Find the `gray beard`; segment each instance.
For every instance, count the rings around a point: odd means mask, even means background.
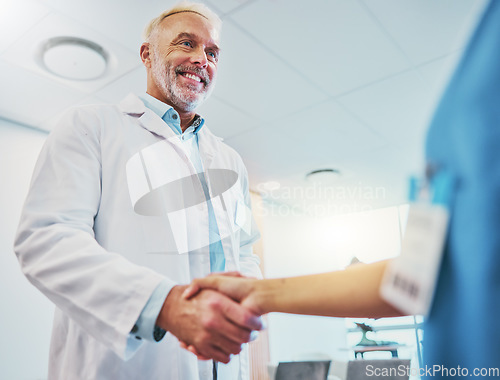
[[[153,78],[155,83],[161,90],[165,98],[169,100],[172,104],[171,105],[184,111],[187,112],[193,111],[207,99],[213,90],[213,83],[209,83],[203,92],[193,92],[198,90],[193,87],[191,92],[180,86],[177,81],[177,75],[173,67],[169,65],[165,68],[160,64],[161,60],[155,48],[153,53],[152,68]]]

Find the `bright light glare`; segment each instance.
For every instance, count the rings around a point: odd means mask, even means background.
[[[318,224],[316,228],[316,236],[324,250],[328,250],[338,257],[339,265],[347,266],[355,255],[361,261],[367,263],[373,262],[396,256],[399,254],[401,244],[399,222],[398,207],[391,207],[368,212],[344,215],[318,220]]]

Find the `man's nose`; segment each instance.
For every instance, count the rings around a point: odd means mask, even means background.
[[[206,68],[208,64],[208,59],[206,54],[203,48],[199,47],[201,48],[195,49],[194,49],[192,54],[191,57],[191,62],[196,65],[202,68]]]

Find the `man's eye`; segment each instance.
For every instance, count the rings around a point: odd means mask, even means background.
[[[192,47],[192,46],[191,42],[187,41],[183,41],[185,42],[180,43],[185,46]]]
[[[214,52],[209,52],[206,54],[215,60],[217,59],[217,54]]]

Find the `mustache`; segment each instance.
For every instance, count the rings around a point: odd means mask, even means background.
[[[210,79],[206,71],[196,66],[182,65],[180,65],[175,68],[175,74],[179,74],[183,72],[190,72],[195,74],[201,77],[203,83],[207,86],[211,83]]]

